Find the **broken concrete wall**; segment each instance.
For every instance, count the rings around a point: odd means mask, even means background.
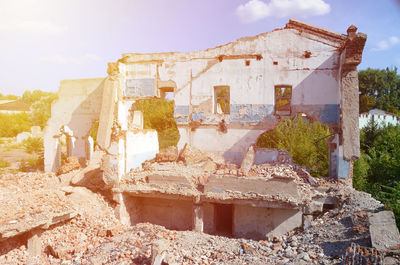
[[[249,146],[254,143],[262,132],[274,128],[279,120],[279,116],[275,115],[275,86],[283,85],[292,87],[290,105],[291,113],[305,113],[310,117],[328,124],[333,128],[337,128],[340,120],[340,99],[339,82],[340,48],[347,36],[322,30],[303,32],[294,26],[243,39],[209,50],[185,53],[133,54],[124,54],[122,59],[118,61],[126,96],[132,97],[161,95],[159,89],[167,83],[173,86],[175,105],[174,114],[181,137],[177,147],[181,148],[187,143],[205,150],[223,154],[227,161],[239,164]],[[223,113],[218,112],[215,89],[222,86],[229,87],[229,111]],[[209,144],[205,145],[205,138]],[[210,139],[216,143],[209,143]]]
[[[153,159],[159,151],[158,135],[156,130],[135,130],[133,131],[128,131],[126,134],[126,143],[125,156],[123,159],[126,164],[125,173],[129,172],[132,169],[142,168],[142,163],[147,160]]]
[[[97,139],[97,144],[104,150],[108,148],[110,144],[111,135],[113,122],[114,121],[115,105],[118,99],[117,96],[118,82],[113,79],[109,77],[105,81],[104,86],[101,107],[98,132]]]
[[[48,121],[45,130],[44,143],[45,171],[57,171],[60,165],[61,159],[61,145],[59,139],[61,126],[67,125],[73,133],[74,139],[74,145],[72,146],[71,155],[81,158],[87,159],[86,148],[89,134],[94,121],[99,119],[101,102],[103,94],[104,78],[97,78],[93,79],[88,79],[66,80],[61,81],[58,96],[58,100],[52,104],[52,116]]]
[[[214,208],[214,204],[210,203],[204,203],[202,204],[203,208],[203,218],[204,228],[204,232],[210,234],[214,234],[215,230],[215,224],[214,220],[215,216]]]
[[[274,209],[270,208],[254,207],[246,205],[234,205],[234,237],[240,237],[258,239],[264,239],[269,236],[278,236],[286,233],[302,225],[302,212],[296,209]]]
[[[178,230],[192,230],[192,213],[193,205],[192,201],[151,198],[141,197],[129,197],[126,200],[129,205],[129,213],[131,217],[131,224],[133,225],[140,222],[149,222],[155,224],[161,225],[169,229]]]

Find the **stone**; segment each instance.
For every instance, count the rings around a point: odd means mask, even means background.
[[[311,215],[303,215],[303,229],[305,230],[309,229],[312,225],[313,216]]]
[[[252,145],[251,145],[248,150],[244,157],[244,159],[242,160],[241,167],[239,167],[247,173],[249,171],[253,165],[254,164],[255,154],[254,146]]]
[[[42,243],[40,238],[40,234],[36,232],[37,233],[33,232],[30,238],[28,238],[27,245],[28,253],[32,256],[40,256],[41,252],[41,245]]]
[[[59,175],[65,174],[72,171],[80,168],[80,164],[78,158],[74,156],[69,156],[71,157],[67,157],[67,158],[63,164],[60,168],[57,173]]]
[[[223,156],[216,153],[210,152],[205,152],[205,153],[209,158],[211,161],[217,164],[221,165],[225,164],[225,158]]]
[[[190,145],[186,144],[185,145],[180,154],[179,157],[185,164],[195,164],[206,161],[208,160],[208,156],[199,149]]]
[[[307,253],[306,252],[302,252],[302,253],[298,255],[298,258],[308,262],[312,261],[311,260],[311,259]]]
[[[152,253],[151,260],[152,260],[151,263],[153,265],[161,265],[164,258],[165,258],[167,249],[169,248],[169,244],[168,240],[163,239],[157,241],[152,244],[151,253]]]
[[[210,160],[206,160],[208,161],[205,161],[202,167],[205,170],[203,171],[210,172],[215,172],[213,171],[217,170],[217,164]]]
[[[112,155],[108,154],[103,156],[101,163],[101,170],[103,171],[102,178],[102,179],[105,184],[106,188],[111,188],[115,186],[118,182],[118,159],[117,155]]]
[[[171,146],[161,151],[157,154],[156,153],[155,161],[158,162],[173,162],[177,160],[178,158],[178,150],[176,146]]]
[[[16,141],[17,143],[21,143],[25,140],[26,140],[31,137],[31,133],[27,132],[23,132],[19,133],[16,137]]]
[[[323,202],[314,200],[311,201],[311,202],[307,204],[304,210],[304,214],[308,214],[307,215],[315,213],[321,213],[323,210]]]
[[[284,255],[288,258],[293,258],[297,255],[296,254],[292,249],[288,249],[286,250]]]
[[[376,213],[368,213],[369,221],[369,227],[371,238],[372,247],[373,247],[379,251],[397,250],[400,245],[400,236],[398,228],[397,228],[394,215],[392,211],[383,211]]]

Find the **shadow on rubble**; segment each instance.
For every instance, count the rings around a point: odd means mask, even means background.
[[[325,255],[335,259],[340,258],[345,256],[347,247],[350,247],[351,243],[355,243],[360,245],[361,246],[370,247],[370,240],[369,236],[366,235],[365,237],[357,239],[351,239],[339,241],[325,242],[321,244],[321,248],[322,248]]]
[[[21,235],[10,238],[6,239],[8,240],[2,241],[0,243],[0,256],[7,254],[9,252],[14,249],[21,249],[24,245],[26,249],[26,243],[28,239],[29,235],[29,232],[26,232]]]
[[[107,186],[103,179],[103,172],[100,168],[96,168],[88,171],[83,171],[78,181],[74,182],[71,183],[72,186],[79,186],[84,187],[95,193],[102,195],[106,202],[112,207],[114,203],[112,199],[112,192]]]

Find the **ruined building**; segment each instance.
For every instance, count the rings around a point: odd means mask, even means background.
[[[59,91],[59,99],[52,105],[52,115],[45,130],[45,171],[57,171],[61,163],[61,137],[66,134],[68,156],[75,156],[82,160],[93,161],[93,140],[89,135],[94,122],[99,119],[97,142],[98,149],[104,151],[103,164],[107,163],[105,174],[115,177],[113,188],[116,201],[120,203],[120,218],[125,210],[126,222],[151,221],[156,223],[165,218],[164,226],[172,225],[175,219],[180,229],[216,230],[219,212],[231,214],[232,234],[238,236],[265,235],[272,231],[278,234],[297,227],[312,203],[295,179],[275,175],[269,179],[239,177],[228,174],[224,176],[209,174],[207,179],[200,181],[200,188],[186,178],[194,172],[170,172],[161,168],[157,174],[147,175],[143,184],[131,180],[128,185],[119,185],[128,173],[141,167],[144,161],[154,158],[159,150],[156,130],[143,130],[143,114],[133,108],[136,99],[159,97],[174,97],[174,115],[180,135],[178,146],[179,151],[187,144],[205,151],[222,155],[227,163],[240,165],[250,146],[255,143],[260,134],[275,127],[280,120],[300,114],[329,125],[332,135],[329,139],[330,176],[334,178],[350,178],[352,161],[359,157],[358,100],[357,66],[361,61],[366,35],[357,31],[355,25],[347,28],[347,35],[337,33],[296,20],[290,20],[284,28],[252,37],[246,37],[218,47],[201,51],[148,54],[126,53],[116,63],[109,63],[107,78],[72,80],[62,80]],[[267,219],[275,220],[267,226],[262,224]],[[278,228],[285,224],[290,223],[283,229]]]

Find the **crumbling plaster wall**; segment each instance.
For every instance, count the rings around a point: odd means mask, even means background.
[[[212,49],[188,53],[132,54],[126,54],[119,62],[125,85],[131,79],[154,79],[154,97],[158,94],[159,84],[172,80],[176,86],[174,91],[175,109],[175,117],[181,137],[178,145],[181,149],[186,142],[202,149],[223,154],[228,162],[239,164],[249,145],[254,143],[261,133],[276,126],[278,119],[274,114],[274,85],[292,85],[292,112],[304,112],[318,120],[337,126],[339,119],[339,62],[340,54],[337,43],[328,45],[317,38],[311,38],[293,29],[283,29],[249,38],[242,38],[235,42]],[[215,105],[214,86],[230,86],[230,114],[214,114]],[[221,134],[217,129],[219,124],[223,119],[226,124],[228,131]],[[308,59],[304,54],[307,50],[312,52]]]
[[[126,202],[129,204],[128,211],[131,217],[131,225],[141,222],[149,222],[155,224],[161,225],[169,229],[178,230],[192,230],[192,212],[193,202],[184,200],[176,200],[155,198],[137,197],[130,196],[126,198]]]
[[[61,149],[59,138],[57,138],[60,134],[60,128],[66,124],[72,130],[75,140],[72,149],[72,155],[77,157],[86,159],[87,155],[86,151],[88,142],[88,137],[94,121],[99,119],[101,102],[102,104],[103,88],[105,78],[95,78],[93,79],[87,79],[65,80],[61,81],[58,93],[58,99],[52,104],[51,117],[48,121],[45,129],[44,138],[44,155],[45,171],[57,171],[60,165],[61,161],[60,153]]]

